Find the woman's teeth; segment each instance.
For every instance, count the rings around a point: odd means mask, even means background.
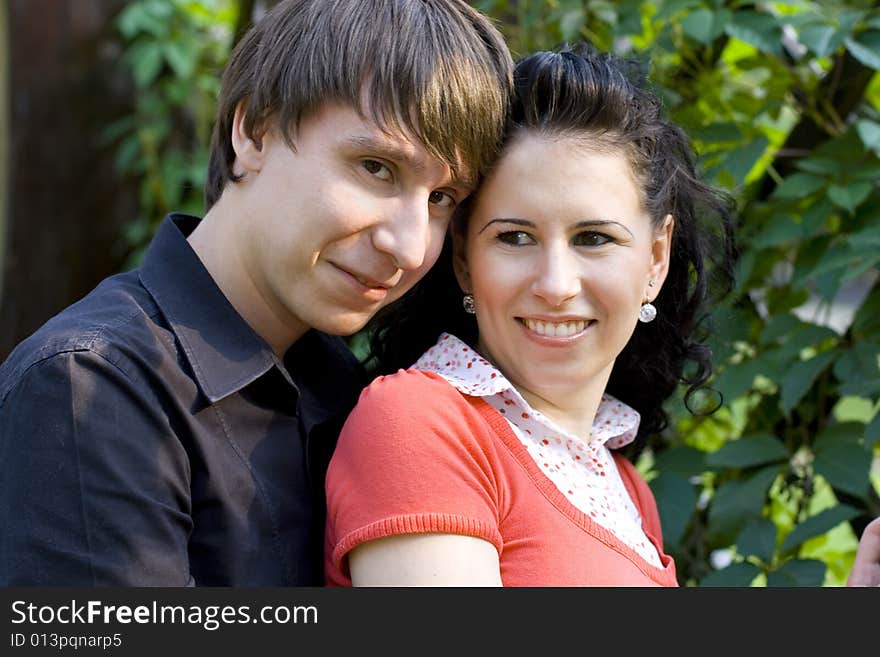
[[[568,337],[579,333],[583,331],[588,322],[582,320],[556,323],[527,319],[522,319],[527,328],[539,335],[553,337]]]

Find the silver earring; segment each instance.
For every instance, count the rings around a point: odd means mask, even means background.
[[[655,285],[655,281],[654,279],[650,279],[648,283],[649,287],[652,287],[652,289]]]
[[[476,311],[474,298],[472,294],[469,293],[464,295],[462,301],[463,307],[466,313],[471,314],[475,314]]]
[[[648,323],[654,320],[657,314],[657,309],[653,304],[649,302],[645,302],[641,307],[639,311],[639,321],[644,323]]]

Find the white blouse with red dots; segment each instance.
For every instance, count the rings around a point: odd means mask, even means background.
[[[413,365],[414,369],[436,373],[465,395],[481,397],[503,416],[541,470],[571,503],[636,551],[650,564],[662,567],[657,550],[644,534],[640,517],[620,477],[610,451],[628,444],[635,438],[640,420],[638,412],[608,394],[603,395],[589,437],[576,436],[560,428],[546,416],[532,408],[500,371],[461,340],[445,332],[432,347]]]

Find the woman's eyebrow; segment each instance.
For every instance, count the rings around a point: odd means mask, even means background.
[[[493,219],[480,229],[479,234],[486,230],[490,226],[495,223],[505,223],[528,227],[535,227],[535,223],[524,219],[514,218],[501,217]]]
[[[634,234],[632,232],[627,226],[620,222],[615,220],[600,220],[587,220],[579,222],[572,227],[576,229],[610,225],[615,225],[626,231],[630,236],[634,238]]]
[[[614,225],[619,227],[627,232],[630,236],[634,238],[632,231],[621,222],[613,220],[586,220],[578,222],[572,226],[572,229],[577,230],[585,228],[592,228],[601,226]],[[499,222],[512,224],[527,227],[535,227],[535,223],[524,219],[514,218],[500,217],[494,219],[488,223],[477,233],[481,233],[494,223]]]

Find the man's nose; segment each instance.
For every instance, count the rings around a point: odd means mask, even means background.
[[[582,271],[575,261],[575,257],[564,248],[551,248],[542,254],[540,260],[535,264],[537,268],[532,286],[532,292],[553,307],[560,307],[567,301],[578,295],[582,288],[581,279]]]
[[[417,199],[413,198],[396,204],[373,232],[373,243],[376,249],[390,256],[400,270],[411,270],[419,268],[423,263],[426,255],[428,238],[429,214],[427,199]]]

